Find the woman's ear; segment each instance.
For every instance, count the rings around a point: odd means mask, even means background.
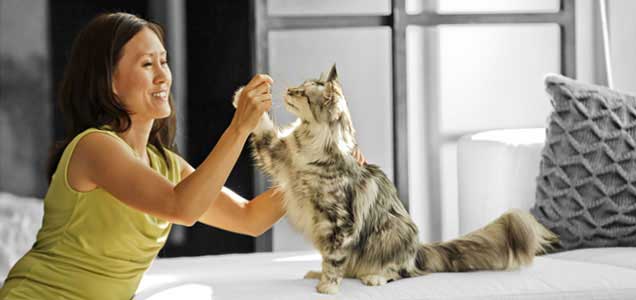
[[[117,67],[116,67],[112,69],[111,78],[111,88],[114,95],[119,96],[117,88],[119,82],[118,77],[118,72]]]
[[[112,91],[114,95],[119,96],[118,94],[117,87],[117,80],[115,75],[113,75],[113,77],[111,81],[111,85]]]

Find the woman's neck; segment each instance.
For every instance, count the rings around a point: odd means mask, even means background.
[[[118,134],[127,144],[131,146],[135,153],[141,158],[145,160],[147,155],[146,149],[149,140],[149,136],[152,129],[153,124],[152,120],[148,122],[137,122],[133,119],[130,127],[127,131],[119,133]]]

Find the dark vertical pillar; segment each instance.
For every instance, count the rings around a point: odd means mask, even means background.
[[[234,91],[240,86],[246,84],[251,77],[251,40],[249,28],[249,1],[186,1],[187,71],[187,142],[187,156],[194,167],[198,166],[207,156],[229,124],[234,112],[231,101]],[[172,256],[252,252],[254,248],[254,238],[227,232],[201,224],[197,224],[186,231],[186,243],[182,245],[167,245],[161,253],[165,256]],[[226,185],[246,198],[251,198],[253,193],[253,173],[247,149],[244,150]]]

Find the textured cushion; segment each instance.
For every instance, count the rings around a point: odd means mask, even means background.
[[[542,154],[539,174],[537,181],[536,202],[531,211],[539,221],[559,235],[562,248],[567,249],[590,247],[621,246],[636,246],[636,190],[633,185],[636,179],[636,97],[601,87],[582,83],[559,75],[549,75],[545,77],[546,89],[551,96],[554,109],[549,118],[545,144]]]

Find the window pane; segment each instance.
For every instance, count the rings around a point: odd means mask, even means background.
[[[293,120],[292,114],[286,112],[281,102],[284,89],[301,83],[306,79],[317,78],[333,64],[337,63],[338,75],[351,112],[357,140],[366,158],[371,162],[380,166],[389,177],[393,179],[393,141],[391,45],[391,32],[389,27],[377,27],[375,28],[359,28],[312,30],[270,31],[269,36],[269,66],[270,74],[275,81],[272,90],[274,97],[273,113],[278,123],[286,123]],[[287,233],[279,235],[275,227],[274,234],[274,250],[297,250],[297,244],[289,244]]]
[[[441,14],[468,14],[491,13],[531,13],[554,12],[559,11],[560,5],[560,0],[440,0],[434,1],[412,0],[406,0],[406,10],[408,14],[417,14],[425,11],[435,11]]]
[[[458,25],[438,26],[437,31],[437,40],[430,42],[438,44],[438,66],[435,71],[438,75],[438,96],[441,115],[440,126],[443,134],[451,134],[495,128],[542,127],[550,109],[550,104],[544,89],[543,78],[546,73],[560,71],[560,32],[557,24],[524,24],[522,25]]]
[[[636,74],[636,61],[633,56],[636,50],[636,43],[634,43],[634,37],[636,33],[636,18],[633,17],[633,12],[636,11],[636,1],[608,1],[608,18],[610,33],[610,41],[611,57],[612,63],[611,68],[613,83],[613,88],[634,94],[636,94],[635,76]],[[604,68],[604,61],[600,60],[601,56],[598,56],[599,60],[597,63],[600,68]]]
[[[507,24],[503,25],[448,25],[433,27],[407,26],[407,87],[409,150],[409,192],[410,200],[410,212],[417,224],[421,228],[420,237],[425,242],[451,238],[458,234],[456,140],[449,140],[449,136],[494,128],[543,127],[550,110],[549,98],[544,91],[543,76],[549,72],[558,72],[560,64],[560,40],[559,27],[554,24]],[[439,174],[431,174],[426,158],[430,151],[439,151]],[[432,145],[426,133],[432,130],[439,130],[445,143]],[[431,175],[440,177],[440,187],[426,186]],[[440,199],[430,199],[430,191],[439,189]],[[436,128],[428,128],[430,118],[437,119]]]
[[[442,240],[447,240],[455,238],[458,236],[459,228],[458,196],[457,157],[457,145],[456,141],[452,141],[452,143],[446,143],[441,146],[440,157],[441,199],[442,221]]]
[[[406,32],[407,101],[408,139],[408,172],[409,204],[409,212],[419,229],[419,239],[423,242],[432,242],[441,240],[441,231],[438,230],[441,223],[441,217],[437,207],[439,207],[439,199],[429,197],[430,190],[429,183],[430,178],[428,157],[429,153],[430,142],[427,138],[428,124],[426,100],[431,89],[430,83],[427,79],[431,65],[431,59],[436,59],[429,49],[429,31],[420,26],[408,26]]]
[[[274,16],[296,16],[319,15],[389,15],[391,12],[391,4],[389,0],[349,0],[345,1],[337,0],[324,0],[320,1],[304,0],[269,0],[267,2],[268,14]]]

